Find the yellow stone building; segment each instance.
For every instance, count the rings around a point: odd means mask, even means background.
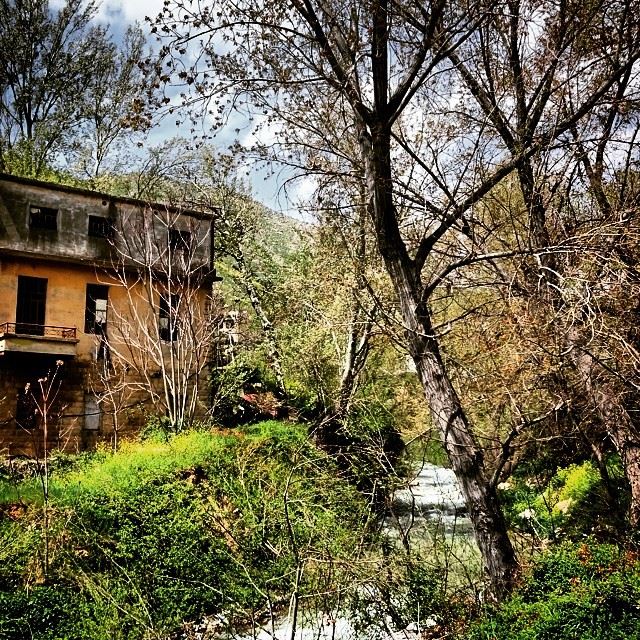
[[[166,205],[110,196],[82,189],[0,174],[0,454],[30,454],[44,447],[42,406],[50,386],[46,444],[74,451],[92,447],[97,439],[108,438],[137,426],[151,413],[166,413],[173,421],[207,413],[206,385],[210,322],[210,293],[216,279],[213,261],[214,212],[188,211]]]

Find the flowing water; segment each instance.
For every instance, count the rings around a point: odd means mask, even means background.
[[[415,477],[408,486],[395,492],[390,513],[385,520],[387,531],[392,536],[408,536],[413,540],[429,531],[443,533],[450,537],[455,536],[468,536],[472,534],[471,523],[467,515],[465,502],[453,470],[425,462],[418,470]]]
[[[468,547],[473,544],[471,524],[467,516],[465,503],[453,471],[426,462],[418,469],[414,478],[407,487],[396,491],[393,497],[391,509],[384,522],[385,531],[391,539],[395,539],[401,544],[411,544],[412,548],[418,548],[422,542],[426,545],[432,544],[436,538],[451,544],[462,541]],[[208,629],[203,625],[201,631],[189,637],[205,640],[211,638],[234,640],[361,640],[349,619],[338,615],[334,617],[315,615],[306,617],[298,624],[294,635],[290,619],[286,616],[276,620],[274,626],[232,634],[215,633],[216,620]],[[416,640],[420,635],[416,624],[401,630],[393,629],[389,621],[382,621],[374,636],[378,640]],[[427,626],[436,623],[428,618],[423,624]]]

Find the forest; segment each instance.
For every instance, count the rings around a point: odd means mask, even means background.
[[[640,214],[640,2],[636,0],[269,0],[166,0],[140,24],[106,24],[96,0],[0,0],[0,172],[209,213],[215,217],[216,271],[207,320],[195,332],[181,331],[172,348],[186,355],[180,370],[163,373],[164,388],[139,435],[114,436],[89,453],[44,452],[44,459],[3,458],[0,468],[0,639],[384,639],[455,638],[461,640],[640,639]],[[462,502],[449,514],[420,512],[417,492],[401,510],[398,497],[416,488],[424,470],[451,477]],[[213,345],[208,371],[209,407],[204,419],[187,400],[190,356],[204,343]],[[31,389],[40,422],[46,424],[48,395],[60,380],[57,369]],[[259,202],[271,188],[290,201],[293,217]],[[118,425],[127,425],[128,411],[112,394],[102,400]],[[112,380],[133,366],[122,358],[107,373]]]

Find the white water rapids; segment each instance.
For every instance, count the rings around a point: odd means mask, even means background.
[[[424,462],[407,487],[396,491],[393,496],[392,507],[384,522],[384,527],[390,538],[398,539],[418,545],[421,536],[433,538],[436,534],[442,539],[464,538],[470,540],[472,535],[470,522],[466,515],[465,503],[453,471]],[[208,624],[200,625],[189,638],[199,640],[364,640],[357,633],[349,619],[341,616],[304,616],[304,621],[300,620],[293,635],[291,620],[285,616],[275,621],[275,625],[253,630],[234,633],[222,633],[218,630],[223,626],[223,620],[210,620]],[[389,621],[382,621],[375,633],[376,640],[416,640],[420,635],[419,625],[413,624],[405,629],[393,629]],[[422,624],[422,629],[437,623],[428,617]]]

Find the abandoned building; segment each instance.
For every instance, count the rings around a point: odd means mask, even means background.
[[[44,446],[76,451],[93,447],[97,440],[115,437],[118,431],[137,427],[153,412],[195,416],[206,412],[206,372],[211,290],[217,279],[213,262],[213,230],[215,211],[197,212],[28,179],[0,174],[0,454],[32,454]],[[47,417],[47,434],[43,432],[43,417]]]

